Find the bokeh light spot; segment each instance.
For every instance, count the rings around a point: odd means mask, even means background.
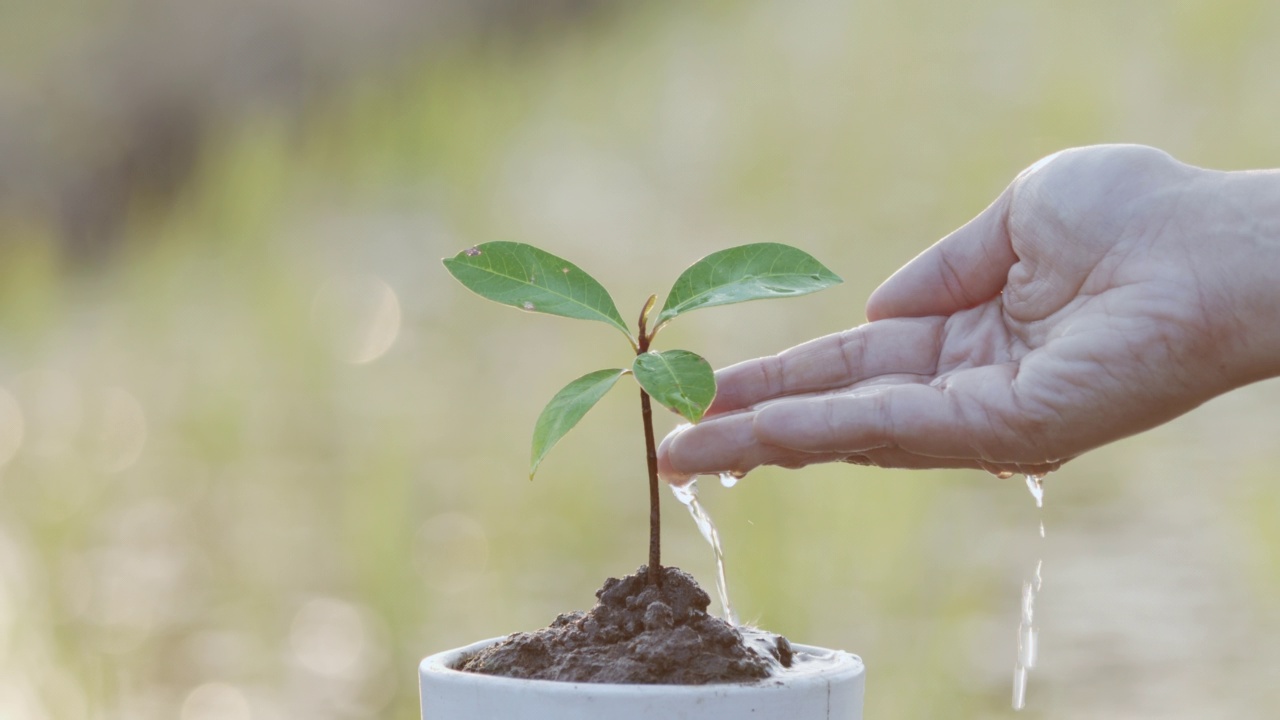
[[[296,614],[290,627],[290,644],[295,658],[301,666],[314,673],[332,677],[350,676],[356,670],[367,640],[365,623],[358,608],[346,602],[329,598],[316,598],[305,603]]]
[[[83,408],[79,391],[70,377],[56,370],[39,369],[26,372],[16,377],[12,384],[14,394],[22,409],[25,422],[23,448],[34,455],[45,458],[57,458],[66,455],[72,447],[83,420]]]
[[[395,291],[379,277],[369,274],[333,277],[317,291],[311,308],[313,327],[328,341],[335,356],[344,362],[359,364],[371,362],[379,358],[389,350],[399,335],[401,324],[401,306]]]
[[[251,707],[243,692],[234,686],[224,683],[212,682],[198,686],[187,695],[181,707],[180,720],[251,720],[252,715]]]
[[[111,387],[104,390],[98,398],[99,402],[92,408],[95,414],[91,419],[87,452],[93,464],[106,473],[115,473],[123,471],[133,465],[141,455],[147,441],[148,431],[145,412],[133,395],[121,388]]]

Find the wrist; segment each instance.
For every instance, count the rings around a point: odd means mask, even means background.
[[[1203,251],[1195,255],[1205,263],[1194,271],[1201,276],[1208,322],[1211,326],[1210,335],[1218,346],[1229,382],[1234,387],[1280,375],[1280,170],[1228,172],[1203,171],[1193,194],[1201,219],[1194,240]]]

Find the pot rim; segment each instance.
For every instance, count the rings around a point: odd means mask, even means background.
[[[428,656],[420,663],[420,677],[422,681],[448,682],[463,685],[487,686],[492,688],[523,689],[545,694],[577,694],[587,690],[597,695],[630,696],[652,695],[656,692],[677,695],[732,695],[775,692],[814,685],[828,685],[834,682],[847,681],[866,672],[861,657],[845,651],[792,643],[795,652],[819,656],[828,661],[824,666],[782,677],[775,676],[747,683],[720,683],[696,685],[581,683],[549,680],[512,678],[460,671],[453,667],[466,655],[474,653],[509,636],[498,636]]]

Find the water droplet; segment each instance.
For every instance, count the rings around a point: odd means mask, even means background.
[[[530,301],[524,301],[522,304],[522,308],[526,310],[531,311],[535,309],[534,304]]]
[[[482,254],[481,250],[476,246],[474,246],[465,250],[465,255],[469,257],[473,257],[478,256]]]
[[[1010,471],[1001,471],[996,473],[996,477],[999,479],[1008,479],[1013,477],[1014,473]]]
[[[746,473],[737,471],[727,471],[719,473],[720,481],[723,487],[728,488],[734,487],[741,478],[745,477]]]

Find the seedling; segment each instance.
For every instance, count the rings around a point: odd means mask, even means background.
[[[777,243],[749,244],[712,253],[687,268],[675,282],[656,318],[650,319],[658,296],[650,296],[640,312],[636,335],[632,335],[608,292],[597,280],[571,263],[530,245],[511,242],[490,242],[470,248],[442,261],[449,272],[467,288],[488,299],[524,310],[579,319],[600,321],[615,327],[627,338],[635,355],[630,367],[598,370],[572,381],[552,398],[535,422],[530,468],[530,479],[547,454],[624,375],[632,375],[639,384],[642,421],[647,452],[650,508],[650,535],[647,581],[656,585],[661,577],[659,480],[652,418],[651,397],[694,424],[701,420],[716,394],[715,376],[707,360],[688,350],[653,351],[651,345],[658,332],[676,317],[696,309],[753,300],[808,294],[840,283],[841,279],[804,251]]]

